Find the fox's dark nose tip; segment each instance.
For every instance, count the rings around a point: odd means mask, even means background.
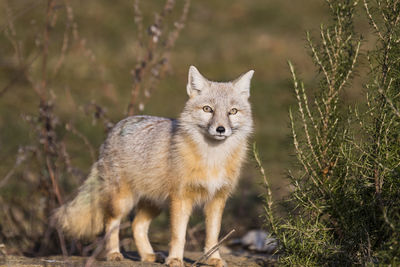
[[[225,128],[222,126],[218,126],[216,130],[219,134],[221,134],[225,132]]]

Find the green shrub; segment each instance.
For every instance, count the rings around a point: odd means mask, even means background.
[[[317,45],[307,33],[309,48],[315,64],[319,71],[320,81],[318,90],[313,96],[297,78],[293,66],[289,63],[298,105],[296,113],[290,113],[294,146],[301,171],[289,176],[293,189],[291,194],[284,204],[289,215],[279,218],[274,214],[269,190],[266,199],[266,223],[280,241],[279,262],[286,265],[301,265],[310,266],[331,265],[340,266],[344,265],[393,264],[400,263],[400,223],[399,219],[400,199],[400,8],[400,1],[377,1],[370,3],[364,0],[363,11],[377,35],[378,40],[375,49],[367,53],[370,70],[368,74],[370,79],[366,84],[366,103],[352,109],[345,107],[342,92],[345,86],[349,86],[358,61],[360,48],[360,38],[353,28],[355,9],[358,5],[358,1],[328,1],[333,20],[330,26],[321,28],[319,41]]]

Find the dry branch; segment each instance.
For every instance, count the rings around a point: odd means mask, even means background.
[[[190,266],[193,267],[197,266],[197,264],[203,261],[208,259],[213,253],[217,251],[224,241],[228,239],[235,231],[235,229],[232,229],[229,233],[224,236],[220,241],[206,252]]]

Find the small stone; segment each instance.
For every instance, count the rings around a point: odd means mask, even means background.
[[[241,238],[241,241],[242,245],[248,247],[249,250],[254,250],[254,251],[270,253],[274,251],[277,247],[277,241],[276,239],[271,237],[268,233],[262,230],[250,230],[246,235]]]

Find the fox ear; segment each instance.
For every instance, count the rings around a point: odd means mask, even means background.
[[[241,94],[247,97],[251,96],[250,95],[250,82],[254,73],[254,70],[251,70],[243,74],[238,78],[232,82],[235,89],[239,91],[240,93]]]
[[[208,82],[208,80],[202,76],[195,66],[190,66],[188,76],[187,93],[189,97],[193,97],[199,94],[200,94],[201,90],[205,87]]]

